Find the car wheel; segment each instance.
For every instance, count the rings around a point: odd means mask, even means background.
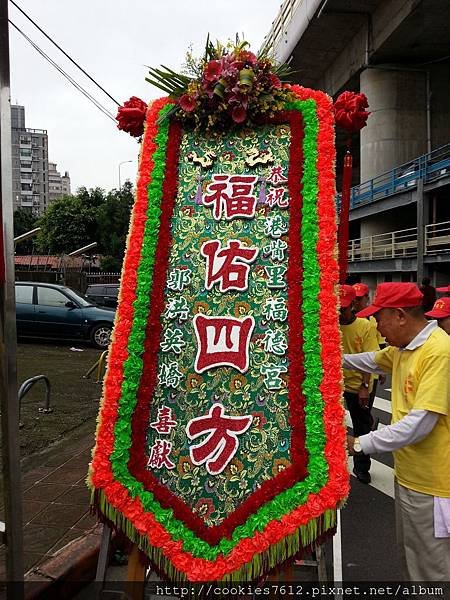
[[[96,348],[104,350],[108,348],[110,341],[112,330],[112,326],[106,323],[100,323],[92,328],[90,336],[91,342]]]

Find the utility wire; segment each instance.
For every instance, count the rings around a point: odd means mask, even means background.
[[[38,25],[25,11],[18,6],[14,0],[9,0],[31,23],[53,44],[86,76],[102,91],[118,106],[121,104],[118,102],[92,77],[68,54]]]
[[[115,123],[117,122],[112,113],[111,113],[74,79],[67,73],[52,59],[16,25],[10,20],[8,20],[11,25],[30,43],[33,48],[65,77],[71,84],[95,105],[98,109]]]

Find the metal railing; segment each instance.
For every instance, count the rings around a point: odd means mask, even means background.
[[[351,209],[361,206],[416,187],[419,179],[423,179],[425,184],[430,183],[445,177],[450,177],[450,143],[418,157],[370,180],[351,188],[350,203]],[[336,201],[340,204],[340,194]]]
[[[85,274],[86,278],[87,285],[96,284],[112,284],[119,283],[121,274],[120,272],[112,273],[107,273],[102,272],[96,273]]]
[[[348,246],[348,258],[350,262],[358,262],[358,261],[413,257],[417,256],[418,236],[418,231],[417,227],[378,234],[350,240]],[[436,223],[426,225],[424,229],[425,239],[425,249],[424,253],[427,255],[434,255],[450,253],[450,221]]]
[[[436,255],[450,252],[450,221],[430,224],[425,226],[425,254],[430,255]]]
[[[46,394],[45,407],[39,407],[38,411],[47,414],[53,412],[53,408],[50,407],[51,384],[48,377],[44,375],[37,375],[23,382],[18,391],[19,411],[19,428],[23,428],[23,424],[20,419],[21,415],[22,399],[38,381],[44,381],[46,388]]]
[[[108,352],[107,350],[103,351],[99,358],[90,368],[83,377],[83,379],[89,379],[93,371],[97,368],[97,377],[95,383],[102,383],[102,371],[106,368],[106,364]]]
[[[417,255],[417,227],[397,231],[384,233],[352,240],[349,241],[348,252],[348,258],[351,262],[392,258],[415,256]]]
[[[264,39],[262,47],[270,51],[274,49],[282,40],[287,28],[292,20],[294,12],[297,7],[304,0],[285,0],[281,6],[279,13],[273,22],[270,30]]]

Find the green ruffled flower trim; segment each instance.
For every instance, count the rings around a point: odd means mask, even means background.
[[[318,121],[314,99],[289,103],[286,109],[302,111],[304,123],[303,150],[304,154],[302,240],[310,238],[311,242],[303,247],[304,288],[303,301],[305,352],[305,377],[303,385],[306,401],[306,446],[309,452],[308,475],[305,480],[280,493],[234,530],[231,539],[223,538],[216,546],[212,546],[198,537],[180,521],[174,518],[172,509],[164,509],[149,491],[129,473],[127,465],[131,443],[131,422],[137,399],[137,393],[143,366],[142,355],[149,307],[148,302],[151,292],[155,250],[157,242],[168,136],[168,121],[161,123],[155,139],[157,147],[153,156],[154,166],[148,191],[149,201],[140,266],[138,270],[137,296],[134,304],[135,314],[128,344],[129,357],[124,364],[124,377],[115,432],[115,444],[111,459],[113,473],[117,480],[124,485],[132,496],[139,498],[145,511],[151,512],[175,540],[183,540],[183,550],[197,557],[213,561],[221,553],[226,556],[243,538],[251,538],[256,530],[262,532],[271,521],[280,518],[306,502],[309,494],[318,492],[326,483],[328,477],[326,461],[324,457],[325,438],[322,415],[323,403],[319,388],[322,378],[318,317],[319,269],[316,253],[316,245],[318,233],[317,196],[317,149]],[[160,115],[170,109],[166,107],[160,111]]]

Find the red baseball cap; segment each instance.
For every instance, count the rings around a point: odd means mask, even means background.
[[[438,319],[448,317],[450,316],[450,297],[443,297],[445,298],[438,299],[435,303],[431,311],[426,312],[425,315],[434,318]]]
[[[340,285],[340,304],[341,308],[346,308],[351,305],[356,296],[356,293],[353,287],[349,285]]]
[[[356,297],[362,297],[369,294],[369,286],[365,284],[361,283],[357,283],[352,286],[354,289],[356,293]]]
[[[358,317],[366,317],[374,314],[383,308],[399,308],[420,306],[422,303],[423,295],[415,283],[387,282],[378,285],[371,305],[360,311],[355,315]]]
[[[436,288],[436,291],[441,292],[450,292],[450,285],[444,287],[440,287]]]

